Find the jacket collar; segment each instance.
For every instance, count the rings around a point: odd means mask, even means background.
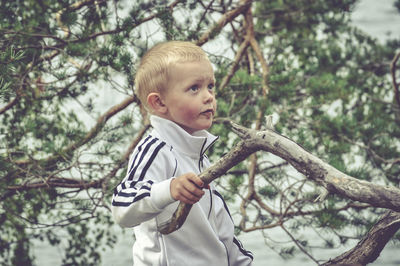
[[[205,130],[196,131],[192,135],[188,133],[177,124],[167,119],[166,119],[153,115],[149,117],[151,124],[154,128],[151,134],[159,139],[164,141],[174,149],[191,157],[196,158],[202,158],[205,152],[218,138]]]

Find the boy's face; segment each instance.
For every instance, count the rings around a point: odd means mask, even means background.
[[[216,110],[216,102],[214,92],[215,79],[211,63],[207,60],[200,61],[177,63],[169,69],[169,78],[166,91],[162,96],[163,102],[167,108],[165,115],[166,118],[178,124],[190,134],[198,130],[207,129],[212,125],[212,121]]]

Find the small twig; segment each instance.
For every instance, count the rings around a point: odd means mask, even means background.
[[[317,264],[319,264],[317,260],[308,252],[307,251],[299,242],[285,227],[282,222],[281,227],[291,239],[300,250],[305,254],[312,260]]]
[[[228,74],[224,76],[224,77],[222,80],[218,89],[218,91],[220,91],[227,85],[234,75],[237,69],[238,69],[239,63],[241,59],[245,53],[249,45],[249,42],[246,38],[241,44],[239,47],[238,51],[237,51],[231,67]]]

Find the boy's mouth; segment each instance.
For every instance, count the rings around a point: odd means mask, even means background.
[[[214,110],[212,109],[208,109],[200,113],[201,114],[208,116],[213,116],[214,114]]]

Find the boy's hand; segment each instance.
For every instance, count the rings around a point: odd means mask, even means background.
[[[176,200],[189,204],[193,204],[199,201],[204,194],[205,193],[202,189],[204,185],[204,183],[196,174],[192,173],[188,173],[183,175],[182,175],[173,179],[170,184],[170,188],[172,197]]]

